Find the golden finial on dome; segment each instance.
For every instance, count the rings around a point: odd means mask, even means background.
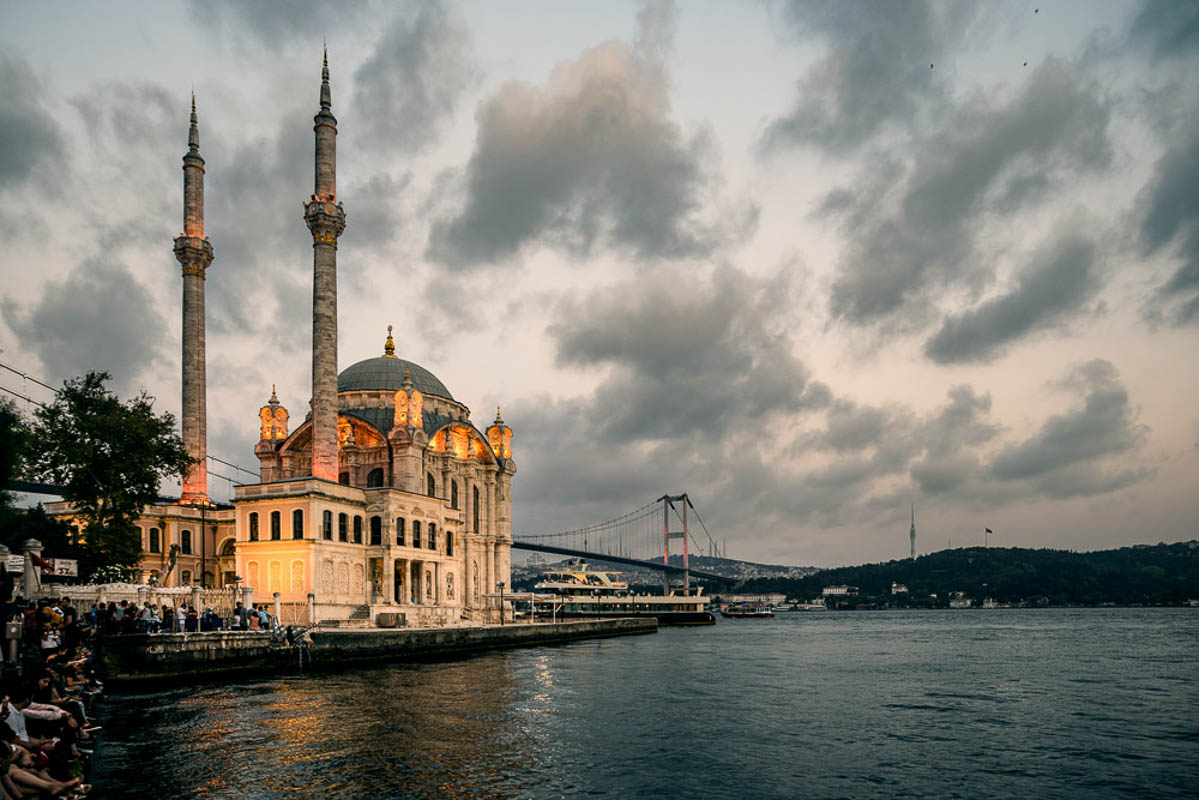
[[[392,333],[392,326],[388,324],[388,333],[384,350],[384,357],[395,358],[395,348]]]
[[[271,402],[278,403],[278,400],[276,390],[276,385],[272,383],[272,394],[270,400]]]
[[[497,405],[497,409],[496,416],[494,421],[496,425],[503,425],[503,421],[501,413],[500,407],[501,406]]]

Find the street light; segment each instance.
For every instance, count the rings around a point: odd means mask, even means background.
[[[504,625],[504,599],[503,592],[506,584],[502,581],[498,581],[496,585],[500,592],[500,622],[501,626]]]

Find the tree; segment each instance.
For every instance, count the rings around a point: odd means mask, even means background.
[[[0,401],[0,518],[6,519],[12,515],[12,497],[8,490],[9,486],[23,475],[24,462],[27,456],[30,437],[29,427],[11,401],[5,399]]]
[[[61,487],[63,498],[71,503],[83,523],[84,568],[87,572],[106,566],[133,569],[140,557],[140,538],[134,523],[146,507],[157,500],[160,480],[181,477],[195,461],[188,456],[170,413],[154,414],[151,397],[144,392],[126,404],[104,386],[111,376],[105,372],[89,372],[86,376],[66,381],[52,404],[37,411],[32,436],[30,466],[33,475]]]

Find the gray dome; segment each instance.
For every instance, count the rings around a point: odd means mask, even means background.
[[[415,389],[426,395],[433,395],[452,400],[454,399],[449,391],[439,379],[422,366],[396,357],[380,356],[355,363],[341,372],[338,377],[338,391],[375,390],[395,391],[400,389],[404,378],[405,366],[409,371],[409,375]]]

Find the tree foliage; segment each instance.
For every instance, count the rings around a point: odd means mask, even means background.
[[[951,593],[961,592],[979,602],[988,596],[998,602],[1029,605],[1180,604],[1199,597],[1199,541],[1172,544],[1144,545],[1084,553],[1047,549],[1003,548],[965,548],[940,551],[915,559],[825,570],[801,579],[767,579],[748,582],[745,591],[780,591],[801,599],[819,597],[824,586],[845,584],[859,587],[858,598],[845,601],[851,605],[946,606]],[[891,582],[906,584],[907,594],[891,595]]]
[[[40,480],[61,486],[63,498],[71,502],[85,527],[83,546],[91,569],[109,565],[132,568],[140,557],[140,538],[134,523],[145,507],[159,499],[158,485],[163,479],[181,478],[193,461],[187,454],[170,413],[155,414],[151,397],[144,392],[126,403],[104,386],[111,376],[104,372],[90,372],[83,377],[66,381],[52,404],[37,411],[30,444],[29,472]]]
[[[6,399],[0,399],[0,522],[6,521],[12,513],[12,495],[6,488],[23,475],[24,465],[28,452],[30,437],[29,427],[12,402]]]

